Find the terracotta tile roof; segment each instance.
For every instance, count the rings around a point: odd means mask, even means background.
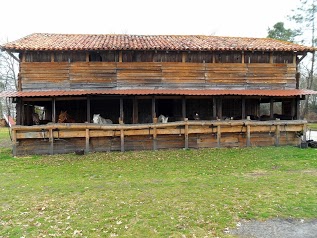
[[[162,89],[123,89],[117,90],[110,89],[106,90],[67,90],[59,91],[61,90],[53,91],[30,91],[8,92],[10,91],[0,93],[0,97],[41,97],[64,96],[69,96],[92,95],[176,95],[199,96],[207,96],[228,95],[251,96],[273,96],[282,97],[297,96],[313,94],[317,94],[317,91],[296,89],[286,90],[214,90],[210,89],[194,90],[182,90],[174,89],[176,90]]]
[[[307,52],[314,51],[315,48],[300,45],[278,40],[266,38],[227,37],[198,35],[125,35],[107,34],[103,35],[83,34],[54,34],[34,33],[18,40],[2,45],[3,49],[15,51],[23,51],[27,50],[32,51],[68,51],[105,50],[162,50],[181,51],[185,50],[200,51],[260,51],[292,51]]]

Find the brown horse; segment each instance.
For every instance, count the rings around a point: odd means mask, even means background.
[[[58,122],[59,123],[75,123],[75,120],[72,118],[70,116],[67,112],[68,111],[61,111],[59,115]]]

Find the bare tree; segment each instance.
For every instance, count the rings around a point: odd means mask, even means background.
[[[16,91],[18,87],[18,64],[16,56],[13,55],[13,56],[4,51],[0,52],[0,91]],[[6,113],[6,114],[14,117],[15,116],[13,112],[14,110],[14,106],[9,98],[6,98],[1,100],[2,107],[2,113]]]

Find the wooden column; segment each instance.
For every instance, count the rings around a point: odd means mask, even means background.
[[[303,142],[306,142],[307,140],[306,136],[307,132],[307,124],[305,123],[303,127]]]
[[[154,126],[153,131],[153,150],[157,150],[157,128],[158,127]],[[158,122],[157,118],[153,118],[153,123],[156,124],[157,124],[157,120]]]
[[[119,51],[119,62],[122,62],[123,57],[122,56],[122,51]]]
[[[274,60],[273,59],[273,52],[270,52],[269,60],[270,64],[273,64]]]
[[[298,71],[295,76],[296,80],[296,89],[299,89],[300,79],[300,74]]]
[[[221,146],[221,127],[219,124],[217,127],[217,147],[220,148]]]
[[[56,123],[56,100],[54,96],[52,99],[52,122],[55,123]]]
[[[54,52],[52,52],[51,55],[51,62],[54,62],[55,61]]]
[[[156,114],[156,102],[155,97],[152,97],[152,118],[156,118],[157,117]]]
[[[273,116],[274,112],[274,100],[272,97],[270,100],[270,119],[273,119],[274,115]]]
[[[182,115],[184,121],[186,117],[186,98],[184,95],[182,98]]]
[[[134,118],[132,118],[133,124],[139,123],[138,122],[138,99],[134,97],[133,100],[133,113],[132,117]]]
[[[89,52],[86,52],[86,62],[89,62]]]
[[[22,103],[22,99],[18,98],[17,97],[16,112],[16,124],[18,125],[22,125],[22,109],[23,105]]]
[[[85,137],[86,141],[84,142],[86,142],[86,146],[85,151],[87,153],[89,153],[90,149],[89,145],[90,143],[90,130],[88,129],[86,129],[86,133]]]
[[[241,100],[242,105],[240,106],[242,106],[241,111],[242,109],[241,116],[242,114],[242,119],[245,119],[246,117],[246,101],[245,97],[242,97],[242,102]]]
[[[245,63],[245,59],[244,55],[245,57],[244,51],[242,51],[241,56],[241,63],[244,64]]]
[[[12,134],[12,138],[13,148],[12,150],[13,156],[17,156],[17,131],[14,129],[13,128],[11,132]]]
[[[275,146],[279,146],[280,142],[280,125],[276,125],[275,136]],[[278,118],[277,120],[279,120]]]
[[[185,149],[188,149],[189,145],[189,133],[188,135],[189,129],[188,122],[188,118],[186,118],[184,119],[185,123],[184,137],[185,141]]]
[[[248,122],[247,126],[246,130],[247,129],[246,133],[247,135],[247,142],[246,146],[249,147],[251,146],[251,127]]]
[[[217,116],[217,98],[215,97],[213,97],[213,116],[216,120]]]
[[[296,119],[296,98],[292,98],[291,105],[291,113],[292,119]]]
[[[125,150],[125,146],[124,145],[125,141],[124,140],[124,129],[120,129],[120,133],[121,147],[121,152],[124,152]],[[118,122],[122,125],[124,123],[121,121]]]
[[[182,63],[185,63],[186,61],[186,52],[182,52]]]
[[[220,120],[222,117],[222,98],[218,98],[217,102],[218,100],[217,106],[218,104],[217,111],[217,115]]]
[[[300,118],[300,98],[298,95],[296,98],[296,117],[295,117],[298,121]]]
[[[124,117],[123,102],[123,98],[120,98],[120,121],[124,122]]]
[[[91,123],[91,118],[90,120],[91,116],[91,105],[90,100],[91,102],[90,97],[91,96],[87,96],[87,122],[90,123]]]
[[[49,135],[50,149],[49,154],[52,155],[54,154],[54,143],[53,130],[51,127],[49,130]]]

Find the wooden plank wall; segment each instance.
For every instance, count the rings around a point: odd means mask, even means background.
[[[70,63],[66,62],[21,62],[21,76],[22,90],[57,89],[82,89],[83,85],[86,89],[102,89],[118,87],[161,87],[169,88],[173,87],[192,88],[251,88],[295,88],[296,81],[295,76],[296,68],[294,64],[266,64],[256,63],[252,64],[232,63],[191,63],[169,62],[77,62]]]

